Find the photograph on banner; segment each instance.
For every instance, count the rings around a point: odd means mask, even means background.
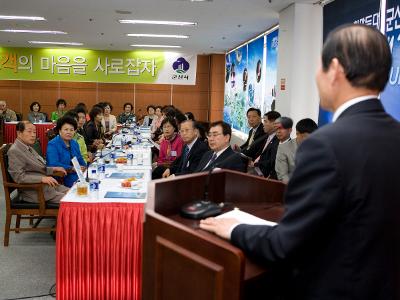
[[[226,55],[225,78],[224,107],[224,121],[230,124],[233,128],[247,133],[250,130],[247,127],[246,108],[247,100],[248,82],[247,59],[247,45],[245,45]]]
[[[395,118],[400,121],[400,7],[400,0],[388,0],[386,8],[386,24],[385,31],[392,53],[392,65],[389,80],[384,91],[381,93],[381,100],[387,112]]]
[[[91,82],[137,83],[172,84],[195,85],[196,81],[197,55],[184,53],[156,51],[109,51],[74,49],[16,48],[10,48],[0,47],[0,78],[8,80],[29,80]]]
[[[246,112],[249,107],[256,107],[263,111],[262,106],[264,101],[263,96],[264,95],[263,91],[265,79],[265,69],[263,66],[265,61],[263,57],[265,40],[265,35],[248,44],[248,69],[247,67],[248,75],[248,100],[245,108]]]
[[[277,66],[278,44],[278,37],[279,31],[278,29],[266,35],[266,54],[265,93],[264,101],[263,105],[264,113],[265,113],[271,110],[275,110],[276,91],[277,71]]]

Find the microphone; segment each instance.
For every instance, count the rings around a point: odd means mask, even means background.
[[[227,163],[232,161],[237,158],[239,153],[240,158],[248,160],[247,156],[240,153],[235,152],[220,162],[216,163],[212,166],[208,172],[204,188],[203,198],[201,200],[193,201],[181,207],[181,216],[186,218],[193,219],[203,219],[208,217],[215,216],[222,213],[223,203],[218,204],[210,201],[208,197],[209,193],[209,185],[212,172],[217,168]]]

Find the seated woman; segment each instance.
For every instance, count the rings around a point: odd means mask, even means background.
[[[31,103],[30,107],[30,111],[28,114],[28,120],[32,123],[37,123],[46,122],[46,116],[42,113],[40,112],[41,106],[38,101],[35,101]]]
[[[155,109],[156,109],[153,105],[149,105],[148,107],[147,105],[147,110],[148,116],[147,114],[144,118],[143,124],[142,125],[147,127],[152,125],[152,123],[157,117],[155,113]]]
[[[162,120],[164,119],[162,113],[162,107],[160,106],[156,106],[155,109],[155,118],[152,123],[151,126],[151,132],[154,134],[160,128]]]
[[[64,177],[64,186],[71,187],[78,178],[77,174],[73,167],[71,160],[75,156],[80,164],[84,170],[86,164],[81,154],[78,143],[73,139],[73,137],[77,128],[77,123],[74,118],[67,116],[60,118],[57,122],[56,129],[59,134],[47,144],[47,152],[46,156],[47,160],[47,167],[63,167],[67,172],[67,176]]]
[[[123,124],[129,122],[134,122],[136,121],[136,117],[134,113],[132,112],[133,108],[133,105],[130,103],[125,103],[124,106],[124,112],[119,115],[118,118],[118,123]]]
[[[113,108],[111,104],[107,102],[104,102],[103,105],[104,109],[104,113],[103,118],[101,122],[105,132],[104,135],[108,138],[110,137],[116,132],[117,128],[117,123],[116,118],[115,116],[111,114],[111,112]]]
[[[67,105],[66,101],[63,99],[58,99],[56,103],[57,110],[52,112],[50,118],[52,122],[55,122],[64,115],[66,111],[65,109]]]
[[[85,126],[85,135],[87,148],[91,153],[95,153],[98,149],[102,149],[104,146],[104,129],[102,125],[103,113],[103,109],[98,106],[94,106],[91,110],[89,114],[90,120]]]
[[[152,175],[153,179],[161,178],[162,174],[170,165],[175,159],[181,156],[182,150],[184,146],[184,143],[181,137],[178,133],[178,127],[175,120],[171,117],[167,117],[161,122],[161,127],[163,131],[163,138],[160,144],[159,156],[157,161],[155,164],[155,168]]]

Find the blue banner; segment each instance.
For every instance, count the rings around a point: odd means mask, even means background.
[[[265,113],[271,110],[275,110],[276,89],[277,71],[277,65],[278,43],[278,35],[279,31],[278,29],[266,35],[266,70],[265,91],[265,95],[263,108]]]

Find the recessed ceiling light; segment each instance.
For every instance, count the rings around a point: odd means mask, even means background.
[[[67,32],[59,31],[40,30],[29,30],[11,29],[3,29],[5,30],[0,30],[0,32],[18,33],[29,33],[46,34],[67,34]]]
[[[83,43],[69,42],[53,42],[37,41],[28,41],[28,43],[33,44],[43,44],[60,45],[68,45],[79,46],[83,45]]]
[[[190,37],[186,35],[176,35],[158,34],[126,34],[127,36],[138,37],[148,37],[165,38],[172,38],[185,39]]]
[[[0,15],[0,20],[23,20],[40,21],[45,21],[46,19],[42,17],[32,16],[14,16]]]
[[[171,45],[154,45],[138,44],[133,44],[129,46],[136,47],[141,47],[145,48],[143,47],[156,48],[180,48],[183,46]]]
[[[197,23],[195,22],[191,22],[171,21],[167,21],[149,20],[119,20],[117,21],[123,24],[147,24],[162,25],[166,25],[185,26],[197,26]]]

